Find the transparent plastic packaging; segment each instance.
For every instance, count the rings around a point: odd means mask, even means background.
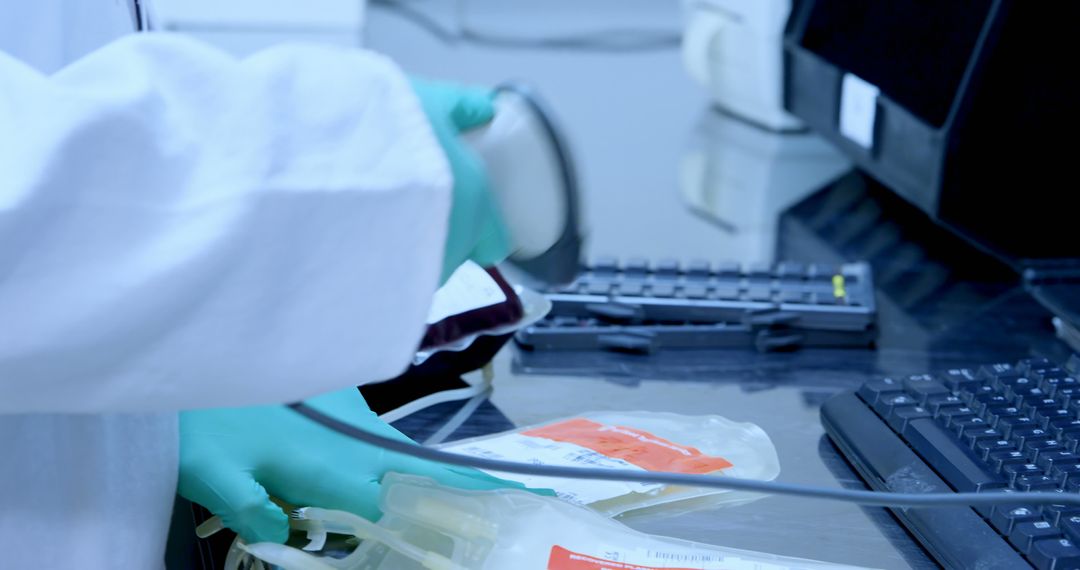
[[[766,433],[755,424],[735,422],[719,416],[688,416],[670,413],[640,412],[592,412],[543,424],[456,442],[440,447],[445,451],[487,458],[552,465],[614,468],[632,471],[663,471],[727,476],[768,481],[779,476],[780,468],[775,448]],[[521,482],[531,488],[552,488],[563,500],[587,507],[607,516],[629,516],[662,511],[683,511],[704,506],[728,506],[747,503],[760,498],[759,494],[742,491],[608,481],[585,481],[492,472],[497,476]]]
[[[429,479],[391,473],[385,478],[380,504],[385,516],[376,524],[346,513],[316,509],[300,509],[294,513],[294,528],[306,531],[314,544],[324,545],[327,532],[359,537],[360,546],[340,556],[306,552],[284,545],[264,543],[236,547],[249,556],[245,563],[251,564],[254,557],[287,570],[500,570],[508,568],[527,570],[664,570],[808,570],[843,569],[852,567],[703,544],[640,533],[591,510],[550,497],[544,497],[520,490],[466,491],[441,486]]]

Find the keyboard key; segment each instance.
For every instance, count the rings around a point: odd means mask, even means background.
[[[986,421],[979,417],[955,416],[948,420],[947,428],[951,431],[959,436],[967,429],[975,428],[977,429],[986,427],[989,425]]]
[[[1044,520],[1035,520],[1016,523],[1007,539],[1019,550],[1025,554],[1030,553],[1034,540],[1047,539],[1056,539],[1063,538],[1059,530],[1048,521]]]
[[[1080,549],[1069,538],[1058,538],[1060,539],[1035,540],[1028,556],[1033,565],[1040,570],[1072,570],[1080,568]]]
[[[1026,492],[1039,491],[1050,491],[1055,490],[1059,487],[1060,481],[1051,476],[1039,474],[1040,475],[1019,475],[1014,483],[1015,488]]]
[[[1025,428],[1016,427],[1010,432],[1009,439],[1022,449],[1025,447],[1028,442],[1037,441],[1043,441],[1052,439],[1050,433],[1043,429],[1035,427],[1023,427]]]
[[[1080,506],[1063,504],[1052,504],[1050,505],[1044,505],[1042,509],[1042,514],[1044,518],[1050,521],[1053,525],[1057,526],[1062,518],[1076,516],[1080,516]]]
[[[772,289],[767,286],[752,286],[748,290],[748,297],[754,301],[772,301]]]
[[[708,295],[708,289],[705,284],[695,283],[689,283],[683,286],[683,294],[686,298],[693,299],[705,299]]]
[[[911,376],[903,380],[904,387],[911,394],[924,399],[932,395],[951,394],[951,390],[942,383],[927,375],[920,375],[918,376]]]
[[[887,421],[892,429],[898,432],[902,432],[910,420],[918,418],[930,418],[932,415],[929,410],[921,406],[899,406],[893,408],[891,413],[887,416]]]
[[[902,392],[903,386],[901,381],[887,377],[869,381],[863,384],[858,391],[859,397],[868,404],[873,405],[876,403],[880,395],[895,395]]]
[[[559,327],[566,327],[579,326],[581,323],[579,317],[567,316],[556,316],[551,319],[552,326]]]
[[[781,303],[803,304],[807,302],[807,294],[803,291],[792,289],[781,289],[779,298]]]
[[[1011,401],[1005,399],[1004,396],[996,392],[994,388],[986,384],[968,386],[964,392],[958,393],[964,402],[974,408],[981,409],[984,405],[993,403],[1004,405],[1012,405]]]
[[[940,413],[942,409],[953,407],[963,407],[965,403],[960,397],[952,395],[936,395],[932,396],[929,396],[923,404],[931,410],[935,415]]]
[[[950,388],[957,391],[964,390],[966,387],[981,384],[982,380],[978,378],[973,370],[965,368],[959,369],[952,369],[938,375],[938,380],[946,385]]]
[[[656,297],[660,297],[665,298],[674,296],[676,288],[675,283],[671,282],[658,282],[654,281],[651,286],[651,294]]]
[[[1007,405],[1003,406],[994,405],[996,406],[989,406],[983,410],[984,419],[987,419],[990,424],[996,426],[1001,418],[1006,418],[1017,417],[1021,415],[1019,409],[1014,406]]]
[[[1080,464],[1080,455],[1069,451],[1061,450],[1056,451],[1045,451],[1040,453],[1035,463],[1040,467],[1044,469],[1049,470],[1058,465],[1067,465]]]
[[[603,280],[592,280],[587,284],[585,293],[591,295],[608,295],[611,290],[613,284],[609,281]]]
[[[1004,439],[1003,433],[995,429],[986,427],[974,427],[963,430],[961,434],[961,440],[965,442],[969,447],[974,447],[979,442],[984,440],[997,441],[1003,441],[1007,446],[1011,443]]]
[[[740,288],[735,284],[730,284],[720,283],[714,286],[714,293],[717,298],[723,300],[737,300],[740,296]]]
[[[687,265],[686,272],[688,279],[699,280],[707,279],[710,275],[711,269],[710,263],[706,260],[693,260]]]
[[[1042,475],[1042,470],[1037,465],[1030,463],[1015,463],[1002,466],[1002,475],[1009,480],[1010,484],[1014,483],[1018,477],[1025,476]]]
[[[1039,358],[1025,359],[1020,361],[1017,366],[1017,370],[1025,372],[1033,370],[1035,371],[1039,371],[1057,368],[1056,364],[1045,358]]]
[[[959,407],[950,407],[942,409],[938,416],[939,420],[941,420],[943,424],[948,426],[951,422],[969,418],[976,418],[975,412],[972,408],[965,406],[961,406]],[[984,423],[986,422],[979,417],[980,423]]]
[[[998,416],[1013,416],[1020,415],[1019,408],[1016,408],[1011,402],[1005,401],[996,401],[983,404],[977,400],[969,403],[969,406],[977,409],[982,416],[989,420],[994,420]]]
[[[1000,508],[1012,508],[1016,506],[1015,504],[984,504],[973,507],[974,509],[981,517],[989,523],[994,510]],[[1007,488],[999,490],[1002,493],[1018,493],[1017,491]],[[998,491],[993,491],[990,493],[997,492]]]
[[[982,366],[981,365],[976,374],[981,378],[993,379],[1000,374],[1008,373],[1013,371],[1013,366],[1009,363],[995,363]]]
[[[1080,481],[1080,465],[1076,464],[1059,464],[1052,467],[1051,466],[1050,473],[1053,477],[1064,478],[1066,482]]]
[[[1056,395],[1059,390],[1065,388],[1074,388],[1080,385],[1076,378],[1066,375],[1060,377],[1056,376],[1045,376],[1041,378],[1040,385],[1049,395]]]
[[[954,436],[932,420],[924,418],[910,420],[902,433],[914,450],[955,489],[960,492],[985,490],[1003,487],[1007,482],[1004,476],[990,471],[984,463],[968,448],[963,446]]]
[[[1007,535],[1011,534],[1016,524],[1023,522],[1034,522],[1041,519],[1035,507],[1020,505],[998,505],[994,509],[990,519],[991,524],[997,529],[1000,534]]]
[[[991,451],[986,458],[986,462],[990,469],[996,472],[1000,472],[1006,467],[1010,465],[1023,464],[1028,462],[1025,454],[1018,450],[1014,449],[1006,451]]]
[[[1074,386],[1070,386],[1068,387],[1060,387],[1054,391],[1054,397],[1060,401],[1064,402],[1069,408],[1071,411],[1071,406],[1074,400],[1076,400],[1078,395],[1080,395],[1080,387]]]
[[[827,282],[831,283],[833,276],[840,273],[839,268],[833,265],[815,263],[810,265],[807,272],[808,278],[815,281]]]
[[[1080,539],[1080,516],[1073,515],[1073,516],[1062,517],[1057,526],[1073,541]]]
[[[1056,366],[1052,368],[1040,370],[1028,370],[1026,373],[1027,376],[1041,383],[1048,380],[1057,380],[1067,378],[1070,376],[1068,371]]]
[[[1063,432],[1058,439],[1063,443],[1067,450],[1076,452],[1080,451],[1080,433],[1073,431],[1062,430]]]
[[[994,376],[993,385],[998,388],[1001,389],[1019,384],[1024,385],[1030,384],[1033,382],[1017,370],[998,374]]]
[[[995,422],[993,427],[1005,433],[1007,437],[1011,437],[1012,431],[1019,429],[1037,428],[1037,424],[1031,419],[1025,416],[1016,416],[1012,417],[1006,417],[1000,418]]]
[[[782,262],[778,264],[776,272],[778,277],[783,281],[801,281],[804,279],[806,272],[806,267],[803,263],[795,262]]]
[[[619,283],[618,295],[639,297],[643,295],[645,282],[640,280],[624,280]]]
[[[1042,427],[1047,428],[1052,420],[1059,420],[1072,421],[1074,416],[1068,410],[1062,409],[1045,409],[1037,411],[1032,418]]]
[[[1049,396],[1039,387],[1038,383],[1029,380],[1025,378],[1023,383],[1007,387],[1004,391],[1007,397],[1017,398],[1018,397],[1044,398]]]
[[[591,267],[591,271],[596,274],[600,274],[609,276],[614,274],[619,268],[618,261],[615,257],[606,256],[602,257],[598,257],[593,263]]]
[[[1027,442],[1022,449],[1028,456],[1031,460],[1037,464],[1038,460],[1042,453],[1066,451],[1056,440],[1052,440],[1031,441]]]
[[[1033,378],[1040,381],[1065,378],[1069,376],[1069,372],[1059,367],[1055,366],[1048,369],[1028,371],[1028,375]]]
[[[914,398],[904,393],[885,395],[878,399],[873,408],[882,416],[887,417],[894,407],[901,406],[914,406],[920,403],[914,399]]]
[[[746,269],[747,277],[753,280],[766,280],[771,278],[773,269],[770,264],[761,262],[756,262],[748,265]]]
[[[916,374],[912,375],[909,375],[902,380],[906,387],[909,387],[921,384],[939,384],[938,380],[932,374]]]
[[[654,270],[655,276],[666,278],[674,278],[679,274],[680,270],[679,262],[674,259],[661,259],[656,265]]]
[[[816,292],[811,294],[811,303],[818,305],[834,305],[838,303],[838,300],[832,292]]]
[[[723,278],[730,278],[732,279],[741,277],[742,273],[740,265],[736,262],[725,261],[718,264],[716,268],[716,274]]]
[[[1054,398],[1038,397],[1033,398],[1029,397],[1023,397],[1021,408],[1022,411],[1026,413],[1032,414],[1039,411],[1056,409],[1062,407]]]
[[[623,266],[624,275],[639,277],[643,277],[649,272],[649,263],[647,259],[643,258],[629,258]]]
[[[980,440],[975,442],[974,446],[974,450],[977,456],[982,459],[988,459],[990,455],[995,452],[1016,452],[1018,460],[1024,460],[1023,456],[1010,441],[1002,439],[994,440]],[[995,470],[999,470],[1000,466],[990,465]]]
[[[1080,431],[1080,420],[1073,418],[1057,418],[1049,421],[1047,428],[1056,434],[1073,433]]]
[[[1005,396],[995,392],[980,392],[972,394],[967,400],[967,404],[971,407],[977,409],[981,412],[985,410],[1009,407],[1014,405],[1013,399],[1007,398]]]

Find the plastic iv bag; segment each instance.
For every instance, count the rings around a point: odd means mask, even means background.
[[[479,457],[546,465],[610,468],[631,471],[661,471],[728,476],[769,481],[779,476],[780,468],[775,448],[763,430],[754,424],[735,422],[719,416],[688,416],[670,413],[646,412],[593,412],[548,423],[451,443],[440,448],[445,451]],[[728,506],[746,503],[759,498],[759,494],[742,491],[630,482],[577,480],[491,472],[496,476],[521,482],[531,488],[552,488],[563,500],[588,507],[607,516],[654,513],[658,510],[676,511],[708,506]]]
[[[376,525],[352,514],[316,509],[301,509],[294,516],[294,524],[307,530],[312,538],[322,543],[325,532],[351,534],[363,540],[357,548],[341,558],[314,555],[279,544],[261,543],[241,547],[250,554],[286,570],[502,570],[509,568],[531,570],[814,570],[852,567],[728,548],[644,534],[586,508],[519,490],[467,491],[441,486],[429,479],[391,473],[385,479],[379,505],[385,514]]]

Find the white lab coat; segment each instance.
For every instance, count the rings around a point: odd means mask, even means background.
[[[406,367],[419,340],[440,269],[451,185],[448,165],[404,76],[392,63],[372,53],[302,46],[278,47],[240,61],[191,40],[165,36],[130,36],[106,43],[133,25],[125,2],[114,0],[0,0],[0,97],[0,568],[160,568],[178,469],[176,409],[282,402],[394,375]]]

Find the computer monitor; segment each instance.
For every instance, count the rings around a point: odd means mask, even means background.
[[[1067,265],[1080,258],[1080,241],[1075,232],[1077,195],[1075,137],[1080,130],[1074,32],[1080,17],[1080,3],[1041,3],[1018,0],[910,0],[903,2],[852,2],[848,0],[803,0],[794,7],[785,36],[785,107],[850,155],[858,166],[942,224],[1020,270]],[[863,121],[868,137],[853,136],[848,121]]]

